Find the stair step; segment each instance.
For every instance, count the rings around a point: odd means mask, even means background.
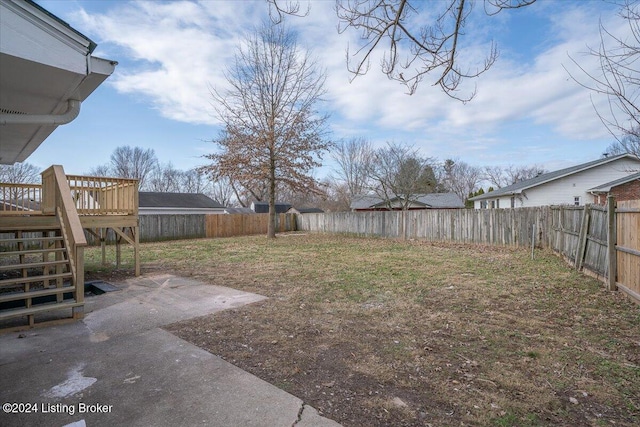
[[[12,309],[4,310],[0,311],[0,320],[5,319],[22,316],[30,315],[38,313],[60,309],[71,308],[85,305],[81,302],[71,301],[70,302],[54,303],[40,304],[27,308]]]
[[[23,242],[31,242],[54,241],[62,241],[64,237],[60,236],[45,236],[41,237],[22,237],[11,239],[0,239],[0,244],[7,244]]]
[[[63,265],[69,265],[69,260],[58,260],[56,261],[47,261],[28,263],[8,265],[0,265],[0,271],[7,270],[18,270],[23,269],[45,267]]]
[[[5,287],[11,285],[17,285],[21,284],[39,282],[48,280],[63,279],[73,277],[71,272],[66,273],[44,275],[27,277],[23,277],[8,279],[0,280],[0,287]]]
[[[61,248],[41,249],[31,249],[19,251],[12,251],[0,252],[0,256],[8,256],[6,257],[24,255],[36,254],[40,254],[50,252],[62,252],[66,251],[66,248],[62,247]]]
[[[66,286],[59,288],[50,288],[25,292],[18,292],[6,293],[0,294],[0,303],[11,301],[15,301],[23,299],[34,298],[45,296],[74,292],[76,287],[70,286]]]

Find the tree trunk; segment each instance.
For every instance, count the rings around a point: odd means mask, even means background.
[[[275,178],[275,162],[272,156],[270,164],[269,189],[269,217],[267,235],[268,238],[271,239],[276,237],[276,220],[275,197],[275,189],[276,185]]]

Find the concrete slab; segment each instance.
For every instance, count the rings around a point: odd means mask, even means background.
[[[92,310],[85,321],[0,336],[0,403],[19,403],[0,412],[0,425],[5,426],[171,426],[192,425],[215,426],[339,426],[335,422],[322,417],[299,399],[205,351],[157,327],[179,320],[260,300],[261,296],[203,284],[173,276],[154,276],[123,284],[123,290],[92,298]]]

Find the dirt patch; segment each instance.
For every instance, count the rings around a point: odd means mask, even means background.
[[[291,393],[318,409],[320,413],[347,426],[480,425],[512,426],[557,425],[637,425],[640,421],[640,308],[618,293],[605,292],[601,283],[570,270],[561,260],[549,252],[538,252],[533,262],[527,250],[315,235],[307,235],[267,242],[264,237],[188,241],[143,245],[143,267],[194,277],[207,282],[266,295],[271,298],[259,303],[171,325],[168,330]]]

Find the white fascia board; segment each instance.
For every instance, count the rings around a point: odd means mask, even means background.
[[[46,13],[25,2],[10,0],[0,1],[0,52],[80,74],[87,74],[87,62],[86,58],[90,53],[92,42]]]
[[[139,215],[144,215],[163,214],[167,215],[176,214],[184,215],[199,214],[223,214],[225,208],[190,208],[168,207],[139,207],[138,210]]]

